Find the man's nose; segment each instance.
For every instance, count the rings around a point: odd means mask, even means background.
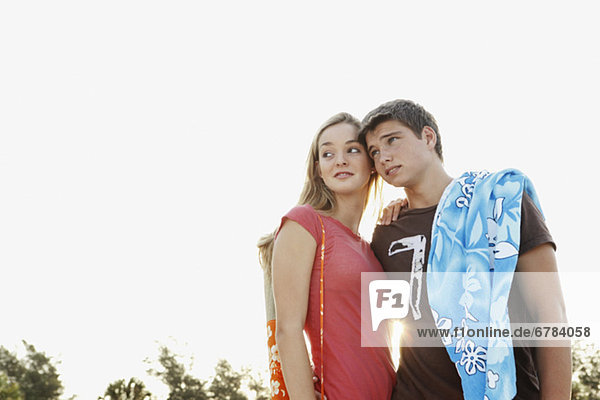
[[[380,158],[379,156],[380,162],[382,162],[383,163],[392,161],[392,155],[390,151],[388,149],[382,148],[380,151]]]

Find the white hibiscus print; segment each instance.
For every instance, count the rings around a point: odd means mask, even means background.
[[[514,245],[506,241],[502,241],[498,242],[498,223],[503,213],[503,203],[505,198],[497,198],[494,205],[493,218],[487,218],[488,226],[488,234],[486,234],[489,242],[490,248],[495,259],[502,259],[517,255],[518,255],[518,251]]]
[[[494,389],[495,389],[499,380],[499,374],[498,374],[491,370],[488,370],[487,373],[487,383],[489,388]]]
[[[468,341],[463,352],[462,357],[460,361],[460,365],[464,367],[468,375],[474,375],[478,371],[485,372],[486,368],[486,349],[480,346],[475,347],[474,341]]]
[[[501,363],[509,354],[509,344],[508,342],[509,338],[498,337],[494,335],[489,340],[487,359],[488,364],[492,365]],[[496,301],[492,303],[490,310],[490,326],[491,330],[508,328],[507,313],[506,304],[507,300],[505,296],[500,296]]]
[[[445,317],[439,318],[439,314],[433,309],[431,309],[434,319],[437,328],[439,329],[450,330],[452,327],[452,323],[451,319]],[[442,343],[446,346],[452,343],[452,339],[448,336],[441,336]]]
[[[469,308],[472,306],[474,299],[473,293],[479,291],[482,287],[480,282],[475,276],[472,265],[469,265],[466,272],[463,276],[463,284],[464,292],[459,300],[459,304],[464,307],[465,311],[465,316],[469,319],[473,321],[478,321],[478,319],[469,312]]]
[[[461,322],[461,326],[460,333],[464,332],[465,336],[461,336],[456,343],[455,352],[456,353],[461,353],[464,349],[465,343],[466,345],[466,333],[468,329],[468,327],[466,323],[466,319],[463,318]]]
[[[276,362],[280,363],[280,359],[277,345],[276,343],[275,345],[271,346],[270,350],[270,354],[271,362]]]
[[[271,392],[274,396],[275,395],[279,394],[280,390],[280,382],[276,380],[271,380]],[[282,396],[285,396],[285,391],[281,390]]]

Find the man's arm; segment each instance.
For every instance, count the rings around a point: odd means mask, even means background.
[[[516,272],[545,272],[542,286],[534,274],[521,274],[521,291],[526,307],[534,322],[549,323],[567,323],[565,307],[557,271],[557,265],[554,250],[550,242],[531,249],[519,257],[516,268]],[[571,393],[572,364],[570,347],[537,347],[535,354],[535,362],[540,384],[540,398],[544,400],[553,399],[570,399]]]

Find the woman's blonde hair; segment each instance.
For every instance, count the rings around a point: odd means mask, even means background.
[[[307,172],[303,188],[299,198],[298,205],[310,204],[315,210],[328,212],[334,210],[336,206],[335,195],[325,184],[319,173],[319,167],[318,163],[319,157],[319,141],[322,134],[327,128],[342,123],[346,123],[355,127],[359,132],[361,128],[361,124],[359,120],[350,114],[345,112],[341,112],[331,117],[321,125],[313,139],[307,159]],[[270,273],[272,260],[273,247],[275,235],[277,229],[273,232],[265,235],[260,238],[257,244],[259,251],[259,261],[265,272]],[[381,191],[382,182],[377,173],[372,173],[368,182],[368,192],[364,199],[363,212],[366,207],[371,196],[376,197]]]

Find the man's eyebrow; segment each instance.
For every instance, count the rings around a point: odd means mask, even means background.
[[[404,132],[400,131],[392,131],[380,137],[379,139],[384,139],[389,137],[393,135],[401,134]]]
[[[404,132],[400,131],[392,131],[378,138],[379,141],[383,140],[391,136],[401,134]],[[368,152],[370,155],[372,148],[375,146],[371,145],[368,149]]]

